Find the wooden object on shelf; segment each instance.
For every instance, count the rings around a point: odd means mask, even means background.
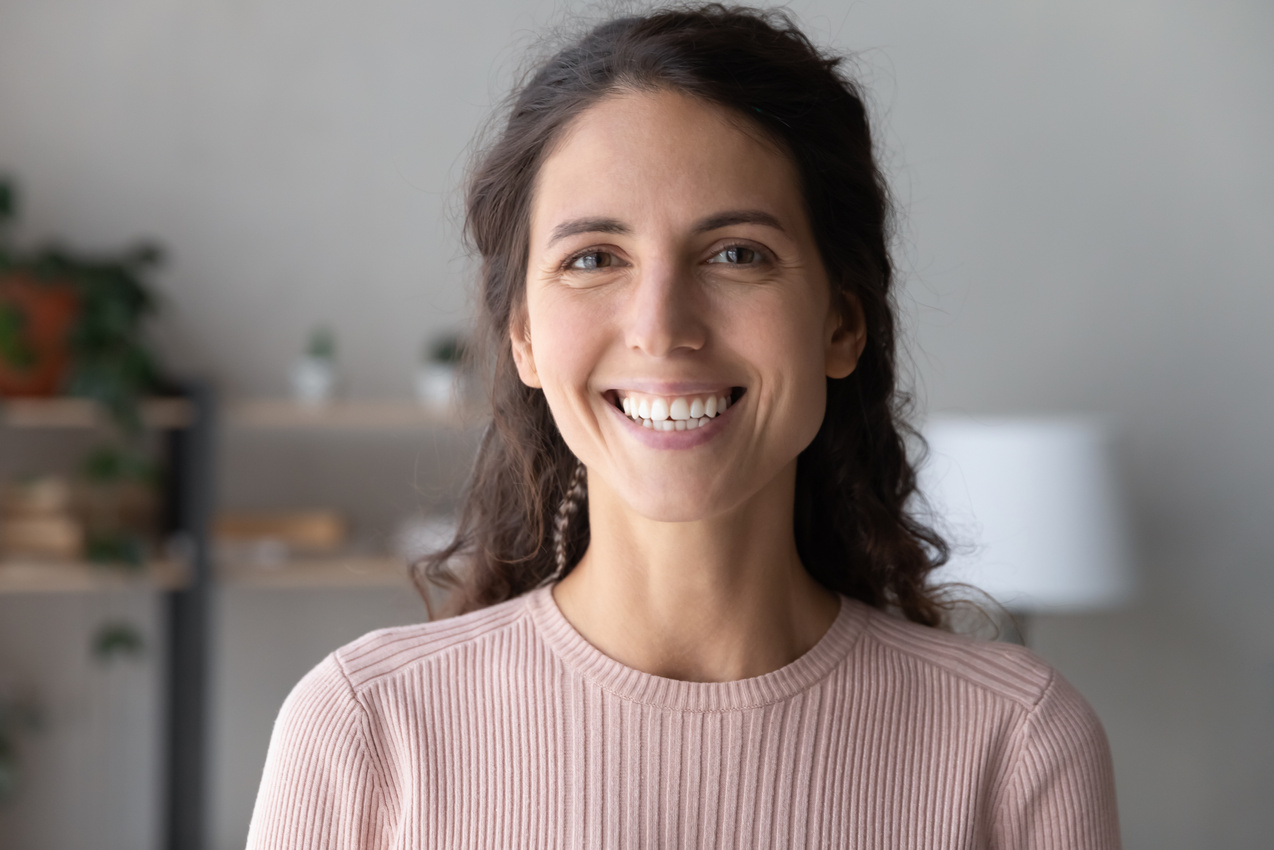
[[[0,486],[0,515],[8,517],[60,514],[70,512],[73,504],[73,489],[71,483],[66,477],[57,475],[42,475],[35,477],[7,482]]]
[[[76,561],[43,560],[32,558],[14,558],[0,561],[0,594],[94,592],[135,588],[166,590],[176,590],[187,586],[191,579],[189,567],[182,562],[168,559],[149,561],[142,570],[131,571],[126,568]]]
[[[86,399],[65,397],[42,399],[17,398],[0,401],[0,423],[9,427],[32,429],[97,428],[108,424],[108,415],[96,402]],[[188,427],[194,423],[194,409],[187,400],[180,398],[153,398],[143,402],[141,406],[142,422],[148,427],[160,429],[179,429]]]
[[[278,542],[290,548],[306,550],[332,549],[344,545],[347,537],[347,525],[343,517],[336,512],[325,510],[282,512],[240,512],[219,514],[214,521],[214,536],[219,544],[248,544],[266,541]]]
[[[257,399],[240,401],[229,406],[227,420],[230,425],[243,428],[270,429],[382,430],[408,429],[443,426],[461,427],[475,418],[471,410],[440,411],[411,400],[334,401],[309,405],[291,400]]]
[[[325,557],[291,558],[277,564],[265,565],[244,561],[226,560],[218,564],[216,572],[220,582],[226,586],[272,588],[303,588],[326,587],[340,588],[371,587],[392,587],[411,588],[407,564],[400,558],[388,556],[349,555]]]
[[[0,556],[6,557],[25,556],[45,556],[55,558],[77,559],[83,556],[84,542],[84,529],[82,524],[74,518],[66,515],[48,514],[4,517],[0,519]]]
[[[8,482],[0,486],[0,557],[18,557],[31,556],[73,560],[83,557],[85,537],[84,523],[73,514],[73,488],[65,476],[45,475],[37,477]]]

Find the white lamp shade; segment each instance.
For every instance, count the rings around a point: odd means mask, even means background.
[[[939,419],[932,420],[923,430],[931,452],[920,473],[920,490],[927,497],[942,530],[956,547],[951,561],[932,576],[935,582],[963,582],[979,588],[1010,609],[1022,611],[1073,611],[1109,607],[1127,600],[1133,589],[1131,549],[1123,504],[1112,459],[1111,430],[1093,419]]]

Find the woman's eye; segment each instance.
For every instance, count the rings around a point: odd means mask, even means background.
[[[708,262],[738,265],[753,265],[761,260],[761,252],[749,247],[740,245],[725,248],[712,257]]]
[[[577,255],[568,261],[567,268],[574,270],[593,270],[608,267],[613,264],[613,258],[610,253],[599,251],[592,251]]]

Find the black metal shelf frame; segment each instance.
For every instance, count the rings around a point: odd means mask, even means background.
[[[214,506],[216,412],[215,394],[206,382],[188,381],[180,389],[194,409],[190,425],[168,432],[168,524],[184,543],[192,577],[187,587],[167,594],[166,749],[164,792],[164,845],[170,850],[205,850],[208,832],[210,664],[212,573],[209,542],[210,519]]]

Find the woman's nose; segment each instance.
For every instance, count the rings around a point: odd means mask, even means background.
[[[707,336],[702,307],[702,295],[691,273],[673,264],[658,264],[643,269],[630,293],[626,329],[628,345],[651,356],[664,357],[680,351],[693,351],[704,347]]]

